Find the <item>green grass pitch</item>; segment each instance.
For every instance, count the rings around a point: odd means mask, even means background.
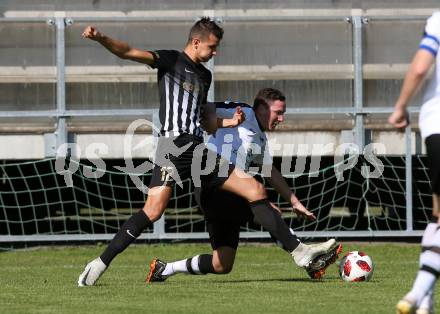
[[[302,269],[294,266],[289,256],[277,247],[269,245],[243,245],[239,247],[235,265],[232,274],[197,276],[179,274],[162,283],[145,285],[145,266],[153,256],[157,256],[167,261],[186,258],[197,254],[210,252],[209,244],[173,244],[132,246],[116,258],[95,287],[77,287],[76,281],[86,262],[100,254],[104,246],[49,247],[0,253],[0,313],[199,313],[369,313],[394,313],[394,305],[410,288],[418,267],[419,244],[344,243],[344,253],[350,250],[363,250],[371,256],[375,264],[374,276],[370,282],[356,283],[345,283],[339,278],[336,266],[332,265],[323,280],[311,281]]]

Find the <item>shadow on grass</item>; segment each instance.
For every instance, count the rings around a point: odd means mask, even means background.
[[[282,278],[260,279],[251,279],[233,280],[235,279],[227,280],[218,280],[214,279],[214,280],[208,282],[212,283],[223,283],[227,284],[236,283],[241,283],[262,282],[308,282],[313,284],[316,283],[321,283],[329,281],[341,280],[337,277],[332,277],[334,276],[331,277],[327,277],[323,280],[315,280],[308,278]]]

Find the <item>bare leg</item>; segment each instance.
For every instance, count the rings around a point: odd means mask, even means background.
[[[166,186],[159,186],[149,189],[148,197],[143,208],[143,210],[151,222],[157,221],[162,215],[171,197],[172,191],[172,187]]]
[[[440,224],[440,196],[435,193],[432,194],[433,208],[432,213],[433,217],[437,217],[438,220],[437,223]]]
[[[267,198],[267,193],[265,187],[253,177],[247,174],[243,171],[235,168],[228,178],[220,188],[238,195],[246,199],[250,202],[253,202]]]

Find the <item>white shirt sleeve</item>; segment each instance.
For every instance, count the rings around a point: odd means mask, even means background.
[[[435,56],[436,56],[439,49],[440,43],[440,12],[435,12],[427,21],[423,38],[419,46],[419,49],[424,49],[430,52]]]

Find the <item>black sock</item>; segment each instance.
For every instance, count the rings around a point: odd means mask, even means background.
[[[269,233],[272,240],[277,246],[290,253],[288,249],[285,247],[284,246],[281,242],[276,239],[275,236],[270,233]]]
[[[254,215],[254,220],[261,225],[276,239],[282,244],[283,248],[289,252],[291,252],[298,246],[300,242],[296,236],[297,235],[292,235],[288,227],[285,222],[281,217],[279,213],[272,207],[270,203],[267,199],[257,200],[259,201],[250,202],[250,207]]]
[[[198,260],[199,265],[199,269],[202,274],[206,274],[211,273],[215,274],[216,273],[212,264],[213,256],[214,255],[208,254],[201,254],[199,257],[199,262]]]
[[[121,252],[133,242],[141,233],[144,229],[152,224],[150,220],[143,210],[141,210],[134,214],[123,224],[121,228],[114,237],[106,249],[100,257],[104,264],[109,265],[115,256]]]

